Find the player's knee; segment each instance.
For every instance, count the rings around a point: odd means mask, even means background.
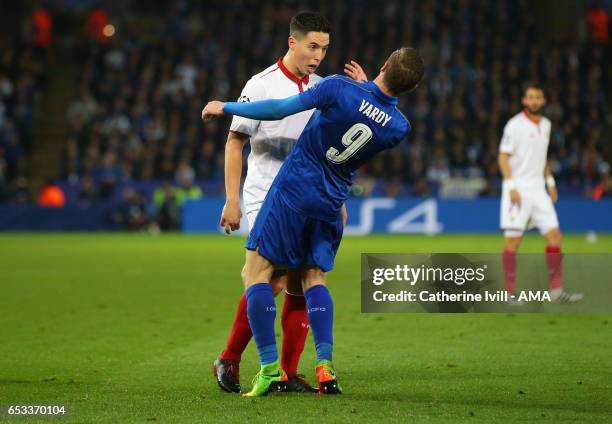
[[[285,285],[282,283],[278,281],[274,281],[270,283],[272,284],[271,285],[274,296],[276,296],[284,289]]]
[[[262,257],[255,251],[247,251],[245,267],[245,287],[248,287],[254,284],[265,282],[270,282],[274,271],[273,265],[266,259]]]
[[[512,252],[517,252],[520,245],[521,239],[522,238],[514,237],[508,237],[506,238],[505,239],[504,250]]]
[[[324,286],[327,284],[323,281],[309,281],[303,280],[302,283],[303,291],[304,293],[308,291],[309,289],[318,285],[322,285]]]
[[[303,274],[302,285],[304,293],[310,288],[316,285],[325,285],[325,272],[318,268],[310,268],[305,270]]]
[[[549,231],[546,236],[546,241],[549,246],[559,246],[561,245],[562,237],[561,232],[557,229],[552,229],[554,230]]]
[[[270,282],[274,296],[278,295],[287,285],[287,276],[286,272],[280,273],[275,272],[272,277]]]

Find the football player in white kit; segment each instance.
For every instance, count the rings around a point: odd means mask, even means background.
[[[243,199],[248,226],[250,231],[271,184],[285,159],[292,149],[314,111],[310,110],[275,121],[257,121],[235,116],[232,121],[225,149],[225,170],[226,202],[221,215],[220,224],[227,233],[239,229],[241,216],[239,193],[241,177],[243,147],[250,139],[251,151],[248,158],[248,169],[243,191]],[[247,102],[268,99],[287,98],[310,88],[322,78],[314,73],[325,56],[330,40],[330,24],[320,13],[300,12],[291,19],[287,53],[274,64],[250,79],[246,84],[238,101]],[[301,274],[299,270],[276,271],[271,283],[275,295],[287,288],[281,317],[282,327],[282,343],[281,364],[289,378],[286,390],[302,392],[315,391],[296,371],[307,335],[309,326],[300,278]],[[240,393],[239,368],[241,356],[252,336],[246,309],[246,299],[243,292],[226,347],[213,364],[213,373],[220,387],[227,392]],[[345,74],[357,80],[367,80],[361,67],[352,60],[345,68]],[[343,219],[346,220],[346,211],[343,207]]]
[[[542,86],[536,83],[530,82],[523,85],[522,102],[524,110],[511,118],[505,126],[499,149],[498,162],[503,179],[500,218],[500,225],[504,232],[505,240],[503,255],[503,267],[506,290],[510,295],[510,304],[522,304],[515,296],[516,256],[524,232],[533,226],[538,228],[546,242],[546,259],[550,281],[550,299],[559,302],[577,302],[584,296],[580,293],[569,293],[563,290],[561,243],[561,234],[555,209],[553,204],[558,198],[555,182],[550,167],[546,161],[552,122],[541,114],[546,102]]]

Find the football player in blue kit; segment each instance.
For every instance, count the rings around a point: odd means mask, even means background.
[[[394,147],[406,137],[411,128],[409,121],[397,108],[397,96],[416,89],[424,74],[424,63],[414,48],[402,47],[391,54],[374,80],[360,83],[339,75],[328,76],[310,89],[292,97],[246,103],[226,103],[212,101],[202,110],[202,119],[207,120],[227,113],[260,120],[275,120],[313,108],[317,109],[301,135],[294,149],[283,164],[266,197],[247,242],[245,286],[249,321],[260,356],[261,368],[253,388],[245,396],[261,396],[279,388],[288,379],[279,364],[274,329],[276,311],[272,290],[269,283],[275,265],[303,269],[303,287],[311,329],[315,340],[317,381],[320,394],[335,394],[341,391],[332,362],[333,340],[333,302],[326,285],[326,273],[332,269],[343,231],[340,210],[348,196],[354,172],[379,152]]]

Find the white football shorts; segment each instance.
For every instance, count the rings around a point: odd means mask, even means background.
[[[505,186],[502,192],[500,215],[500,225],[503,230],[506,237],[518,237],[522,236],[524,231],[537,227],[542,235],[545,234],[551,230],[559,227],[558,218],[552,200],[544,188],[534,188],[519,190],[521,200],[520,205],[513,205],[510,200],[509,190]]]

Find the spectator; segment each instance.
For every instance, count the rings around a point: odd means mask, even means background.
[[[126,188],[122,194],[122,200],[118,208],[113,214],[113,221],[119,228],[130,230],[142,230],[146,228],[148,223],[146,211],[146,205],[141,195],[132,188]]]
[[[80,86],[78,91],[79,91],[76,99],[72,101],[68,108],[67,117],[69,121],[82,120],[86,122],[90,122],[95,117],[99,110],[98,104],[92,96],[86,86]]]
[[[315,0],[311,7],[325,9],[343,31],[320,69],[320,75],[338,73],[345,58],[356,58],[367,68],[396,46],[397,40],[408,40],[419,47],[428,67],[423,85],[398,106],[414,124],[409,144],[404,144],[398,158],[383,154],[362,171],[372,182],[358,190],[360,195],[415,192],[427,195],[448,177],[485,178],[490,185],[500,177],[494,165],[503,123],[520,108],[519,82],[530,78],[550,82],[547,115],[553,120],[550,153],[556,159],[555,174],[559,188],[589,187],[597,182],[596,166],[602,161],[612,162],[611,150],[603,151],[602,128],[609,119],[605,86],[609,84],[603,46],[541,41],[533,35],[540,30],[528,1],[466,2],[389,0],[383,8],[368,7],[366,3],[331,3]],[[79,161],[70,158],[70,171],[62,174],[74,181],[74,168],[80,177],[92,173],[101,197],[109,200],[118,180],[156,181],[174,178],[177,182],[176,195],[180,205],[186,191],[177,175],[195,172],[188,187],[198,187],[193,181],[207,180],[215,184],[214,195],[223,193],[223,140],[229,119],[204,126],[198,121],[202,99],[219,98],[237,99],[248,75],[254,74],[270,61],[269,53],[286,42],[284,16],[291,8],[278,9],[271,0],[252,3],[248,14],[262,17],[257,26],[243,19],[244,7],[226,7],[222,1],[203,2],[182,2],[167,8],[162,37],[113,37],[112,45],[89,49],[82,57],[79,89],[68,117],[73,138],[77,140]],[[595,0],[589,10],[588,22],[599,40],[610,37],[602,28],[608,12]],[[13,94],[3,101],[9,123],[16,122]],[[245,22],[232,32],[216,31],[220,22]],[[92,34],[97,34],[109,21],[107,14],[97,16]],[[16,91],[16,79],[8,76],[7,92]],[[106,164],[110,152],[114,157],[113,171],[108,171]],[[236,40],[256,40],[257,49]],[[366,32],[359,30],[366,16],[370,24]],[[0,65],[0,94],[4,84]],[[20,144],[28,144],[20,133]],[[214,7],[219,13],[208,13]]]
[[[29,188],[28,182],[25,177],[18,177],[15,181],[13,185],[9,188],[8,203],[15,206],[26,206],[32,204],[33,200],[31,192]]]
[[[111,152],[106,152],[101,165],[96,168],[95,173],[95,178],[98,184],[101,199],[110,199],[117,183],[121,176],[121,171],[116,162],[116,158],[115,154]]]
[[[203,194],[201,188],[194,184],[195,173],[187,161],[183,160],[179,165],[176,174],[176,180],[179,186],[176,190],[176,196],[179,204],[181,208],[186,200],[196,200],[201,198]]]
[[[78,198],[77,202],[79,207],[87,208],[94,205],[98,199],[98,194],[96,191],[93,179],[91,176],[85,176],[81,179],[79,189]]]
[[[180,229],[181,221],[181,208],[177,198],[175,190],[171,182],[167,181],[164,185],[156,190],[154,194],[154,208],[157,224],[160,229],[165,231],[170,230],[176,230]]]
[[[62,169],[61,174],[62,178],[70,183],[74,184],[79,181],[79,176],[81,169],[81,161],[79,156],[79,152],[77,143],[75,139],[72,138],[68,140],[66,148],[63,155],[62,164]]]

